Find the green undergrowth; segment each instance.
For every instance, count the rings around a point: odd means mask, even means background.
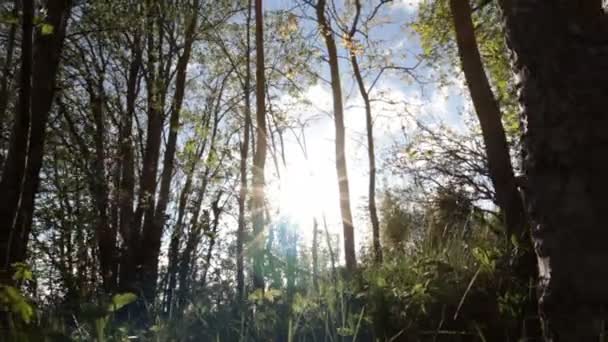
[[[136,299],[133,294],[121,294],[93,303],[86,303],[67,315],[54,312],[52,308],[37,306],[35,301],[13,287],[4,287],[0,293],[0,302],[8,314],[10,327],[4,331],[4,340],[14,341],[291,341],[517,341],[528,336],[531,317],[527,317],[525,309],[532,299],[528,285],[513,278],[508,255],[494,243],[469,241],[430,247],[424,243],[411,247],[409,253],[387,253],[384,263],[364,263],[355,274],[346,275],[342,269],[318,277],[318,285],[288,290],[271,288],[250,292],[244,303],[217,305],[211,301],[204,291],[193,298],[186,311],[172,315],[158,314],[145,327],[121,318],[115,313]]]

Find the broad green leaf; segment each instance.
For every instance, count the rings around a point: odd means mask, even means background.
[[[108,309],[109,312],[114,312],[119,310],[123,307],[133,302],[137,299],[136,295],[132,293],[123,293],[121,294],[117,294],[112,297],[112,301]]]

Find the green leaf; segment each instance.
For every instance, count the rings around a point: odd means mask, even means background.
[[[354,334],[354,332],[352,328],[346,327],[338,327],[337,330],[338,335],[346,337],[349,336],[353,336]]]
[[[8,307],[11,312],[17,315],[27,324],[29,324],[34,316],[34,308],[21,293],[17,288],[9,286],[4,286],[0,292],[0,307],[4,306]]]
[[[12,279],[17,282],[31,281],[33,278],[33,274],[29,266],[25,263],[19,262],[20,263],[16,263],[12,264],[12,266],[15,270],[14,275],[13,273]]]
[[[54,33],[54,26],[50,24],[46,23],[43,23],[41,26],[41,34],[44,35],[50,35]]]
[[[121,294],[117,294],[112,297],[111,305],[107,308],[109,312],[114,312],[119,310],[123,307],[133,302],[137,299],[136,295],[132,293],[123,293]]]

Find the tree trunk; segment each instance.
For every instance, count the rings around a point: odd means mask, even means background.
[[[138,90],[139,88],[139,76],[142,60],[141,33],[136,29],[131,50],[131,59],[128,74],[126,81],[127,88],[126,97],[126,111],[121,120],[119,133],[120,145],[121,170],[119,192],[119,214],[120,225],[119,229],[123,240],[123,245],[120,266],[119,287],[121,291],[135,291],[131,286],[134,282],[135,270],[135,251],[137,250],[138,230],[133,225],[134,219],[133,204],[134,200],[135,172],[132,133],[133,121]]]
[[[315,291],[319,291],[319,281],[318,276],[319,278],[318,265],[318,251],[319,247],[318,246],[319,241],[318,238],[318,223],[316,218],[313,218],[313,230],[312,253],[312,263],[313,283],[313,287]]]
[[[7,43],[4,67],[2,69],[2,73],[0,81],[0,143],[2,139],[1,135],[4,127],[6,111],[9,101],[9,85],[13,78],[11,74],[16,40],[16,35],[18,27],[17,23],[10,24],[6,45]],[[19,14],[20,0],[15,0],[12,15],[18,18]],[[2,168],[4,157],[4,155],[0,154],[0,168]]]
[[[179,288],[177,292],[177,305],[176,317],[180,317],[186,303],[190,289],[190,285],[192,278],[192,273],[191,271],[202,236],[201,232],[209,230],[209,214],[207,210],[204,210],[200,218],[199,216],[205,191],[204,187],[199,192],[194,205],[195,209],[190,220],[190,231],[187,238],[184,250],[181,255],[180,259],[178,272]]]
[[[246,68],[246,72],[243,87],[245,106],[245,119],[243,131],[243,138],[240,148],[240,187],[238,201],[238,227],[236,241],[236,261],[237,273],[236,277],[237,283],[237,300],[240,306],[244,303],[244,290],[245,286],[244,275],[244,247],[246,224],[246,201],[248,192],[247,171],[247,164],[249,152],[249,146],[251,123],[251,99],[250,95],[251,89],[251,62],[250,58],[251,50],[251,39],[250,35],[251,31],[251,18],[252,0],[248,0],[248,9],[246,21],[246,54],[245,58]]]
[[[30,122],[32,59],[33,45],[32,41],[34,10],[33,0],[24,0],[22,8],[22,36],[21,47],[20,86],[16,114],[14,120],[7,159],[4,165],[0,187],[0,191],[3,195],[3,200],[0,204],[0,283],[10,283],[12,275],[11,264],[17,261],[15,252],[17,247],[15,241],[15,233],[13,225],[21,194],[20,188],[25,168],[27,149],[27,138]]]
[[[326,241],[327,246],[329,255],[330,257],[331,268],[332,278],[335,284],[336,282],[337,284],[337,276],[336,263],[335,254],[333,250],[331,238],[328,227],[326,219],[325,214],[323,214],[323,222]]]
[[[104,135],[106,131],[105,128],[105,122],[103,110],[104,102],[103,80],[100,80],[95,90],[93,86],[89,89],[91,106],[95,127],[94,139],[95,149],[95,156],[89,176],[92,182],[91,187],[94,202],[97,209],[96,235],[101,275],[106,293],[111,293],[116,289],[117,275],[117,262],[116,247],[117,239],[115,227],[110,224],[110,220],[108,215],[109,205],[109,185],[106,177],[105,160],[105,151],[106,147]]]
[[[200,4],[200,0],[195,0],[193,3],[191,17],[186,27],[184,35],[184,47],[182,55],[179,57],[176,68],[176,76],[175,93],[172,100],[170,121],[169,134],[163,162],[163,169],[158,199],[152,220],[147,220],[147,224],[143,228],[142,245],[150,250],[150,255],[142,261],[144,292],[148,300],[154,299],[156,291],[156,286],[158,274],[158,265],[162,234],[166,219],[166,210],[169,199],[170,186],[173,173],[174,160],[176,149],[180,115],[185,92],[187,69],[195,36],[196,29],[198,25],[198,15]]]
[[[179,262],[179,252],[180,244],[183,233],[184,224],[183,223],[187,204],[192,191],[193,178],[197,163],[194,162],[186,175],[186,180],[179,199],[177,220],[173,230],[170,242],[168,255],[169,259],[168,272],[168,279],[166,307],[166,311],[171,318],[172,316],[174,305],[174,295],[177,282],[177,274]],[[197,160],[201,159],[204,148],[204,144],[202,145],[196,155]]]
[[[519,77],[519,99],[522,106],[524,168],[527,179],[525,197],[532,223],[532,234],[539,263],[539,308],[543,322],[546,341],[598,341],[600,323],[605,317],[605,308],[608,303],[608,247],[608,231],[605,226],[608,219],[608,178],[607,145],[608,118],[606,112],[608,89],[608,51],[606,44],[608,25],[599,0],[582,2],[538,0],[502,0],[501,4],[506,24],[507,39],[514,56],[514,68]]]
[[[374,256],[376,263],[381,263],[383,259],[380,237],[379,222],[375,197],[376,191],[376,172],[375,153],[373,131],[373,120],[371,110],[371,102],[361,74],[357,58],[354,52],[350,52],[350,58],[356,81],[365,106],[366,122],[366,127],[368,147],[369,178],[368,193],[368,207],[370,215],[370,220],[372,224],[372,231]]]
[[[142,296],[140,304],[147,303],[152,306],[155,302],[156,274],[155,267],[160,249],[160,232],[153,229],[158,169],[164,117],[165,88],[161,86],[164,81],[161,77],[164,56],[159,52],[162,45],[162,30],[160,21],[159,4],[154,0],[148,0],[146,26],[148,59],[146,63],[147,103],[147,132],[141,172],[139,193],[133,228],[141,231],[137,240],[136,265],[136,288]],[[155,36],[156,29],[159,33]]]
[[[449,0],[454,22],[457,43],[462,67],[476,113],[480,123],[484,141],[490,177],[496,193],[497,202],[504,216],[509,239],[513,234],[521,241],[525,238],[527,239],[526,219],[522,202],[515,179],[505,132],[501,119],[502,114],[495,98],[486,74],[478,48],[471,16],[471,7],[468,0]]]
[[[254,235],[253,246],[254,259],[253,282],[254,289],[264,289],[264,273],[263,269],[264,257],[264,188],[264,172],[267,149],[267,138],[266,119],[265,96],[264,48],[263,31],[263,15],[262,0],[255,0],[255,18],[256,30],[255,34],[256,48],[256,93],[257,145],[254,157],[253,174],[253,196],[252,201],[253,231]]]
[[[23,78],[31,76],[31,98],[23,99],[22,105],[26,101],[31,101],[30,106],[29,135],[27,133],[27,126],[23,127],[20,123],[15,131],[26,128],[22,132],[27,138],[27,151],[10,148],[8,164],[12,153],[24,153],[17,160],[21,165],[26,164],[22,175],[3,174],[2,183],[16,181],[9,186],[8,193],[12,197],[14,187],[18,188],[16,198],[20,198],[18,203],[11,203],[15,210],[8,211],[0,210],[0,225],[12,229],[9,255],[8,264],[25,260],[28,242],[31,229],[35,195],[39,184],[39,174],[42,164],[46,129],[46,125],[53,100],[55,89],[55,80],[59,65],[64,38],[71,7],[71,1],[65,0],[48,2],[45,24],[53,26],[53,33],[43,33],[40,29],[35,36],[32,63],[27,56],[24,62],[32,65],[31,72],[26,72]],[[24,36],[30,37],[32,24],[28,18],[27,23],[28,28]],[[21,137],[18,145],[25,148],[24,141],[25,137]],[[4,184],[0,184],[0,190],[5,189]],[[22,121],[21,117],[15,121]],[[23,170],[23,166],[16,167]],[[8,218],[13,219],[4,221]]]
[[[316,6],[317,22],[325,41],[328,50],[333,102],[334,119],[336,135],[335,149],[336,159],[336,167],[338,179],[341,215],[342,217],[344,240],[344,250],[347,271],[351,272],[356,269],[356,258],[354,236],[354,229],[350,201],[350,194],[345,152],[345,138],[344,115],[342,93],[337,49],[329,19],[325,15],[326,0],[319,0]]]
[[[186,180],[180,196],[177,219],[170,243],[169,250],[168,284],[167,295],[167,311],[171,317],[175,303],[174,296],[177,283],[177,274],[179,266],[179,250],[184,229],[183,223],[189,198],[193,191],[192,190],[194,175],[199,159],[200,161],[207,145],[209,142],[209,152],[205,161],[205,170],[203,173],[203,180],[208,179],[210,170],[209,171],[210,159],[214,154],[215,143],[218,131],[218,126],[220,121],[219,114],[219,107],[216,106],[214,116],[212,133],[209,140],[204,140],[199,147],[191,167],[188,171],[186,176]],[[206,131],[210,127],[211,119],[210,114],[203,120]],[[222,96],[222,91],[219,92],[217,104],[220,104],[219,100]],[[203,188],[203,196],[206,189],[206,181],[204,181]],[[194,203],[199,203],[197,198]],[[200,204],[195,204],[196,208]]]
[[[201,276],[200,282],[203,289],[206,285],[207,281],[207,275],[209,270],[212,257],[213,253],[213,249],[216,243],[220,216],[223,212],[223,208],[219,206],[219,204],[222,194],[221,190],[212,204],[213,219],[210,225],[209,229],[210,234],[208,236],[209,244],[205,258],[205,267]]]
[[[19,258],[24,261],[27,250],[27,245],[31,228],[33,216],[35,195],[39,184],[39,175],[42,165],[46,132],[46,126],[53,101],[55,90],[56,75],[58,71],[62,48],[72,4],[71,0],[61,0],[59,1],[50,1],[47,5],[47,14],[45,23],[53,27],[53,31],[49,34],[43,33],[41,28],[36,33],[34,43],[32,86],[31,122],[28,144],[27,163],[22,188],[22,196],[17,220],[14,227],[20,234],[20,245]]]

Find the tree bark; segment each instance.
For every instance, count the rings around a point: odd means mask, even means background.
[[[330,21],[325,14],[326,0],[319,0],[316,6],[317,22],[325,41],[328,52],[333,102],[334,119],[336,135],[335,149],[336,159],[336,167],[338,179],[341,215],[342,217],[344,240],[344,248],[346,267],[349,272],[353,271],[357,268],[354,235],[354,228],[350,203],[350,194],[345,151],[345,136],[344,115],[342,93],[337,49],[332,30]]]
[[[0,140],[2,139],[1,135],[5,121],[6,110],[9,102],[9,85],[13,79],[11,74],[15,47],[16,41],[16,35],[18,27],[17,22],[10,25],[9,31],[7,36],[5,61],[0,81]],[[15,0],[12,14],[17,18],[19,14],[20,0]],[[3,165],[4,155],[0,154],[0,169]]]
[[[13,225],[21,194],[21,184],[23,177],[27,152],[27,137],[30,123],[31,101],[32,52],[33,48],[32,38],[33,30],[34,5],[32,0],[24,0],[22,8],[22,23],[21,27],[22,33],[21,50],[20,83],[18,103],[10,140],[8,153],[0,182],[0,191],[3,195],[3,200],[0,204],[0,281],[7,284],[11,282],[11,264],[17,261],[15,252],[17,247],[15,241],[15,232]]]
[[[170,244],[169,251],[169,278],[167,302],[169,315],[172,316],[175,303],[174,296],[177,283],[177,274],[179,270],[179,259],[180,257],[179,248],[184,229],[183,222],[188,199],[192,193],[192,185],[197,162],[202,156],[205,151],[205,147],[209,142],[209,151],[205,163],[206,166],[202,176],[203,182],[201,192],[194,202],[194,207],[197,208],[193,217],[198,215],[209,177],[210,171],[210,161],[215,152],[215,143],[218,131],[220,121],[219,112],[219,104],[222,96],[226,78],[217,97],[211,136],[209,140],[204,140],[196,155],[196,159],[188,173],[186,181],[180,197],[177,220]],[[211,121],[210,114],[204,121],[204,125],[205,129],[209,129]]]
[[[180,316],[186,303],[187,298],[190,291],[190,285],[192,278],[192,267],[202,236],[201,231],[208,231],[210,223],[209,218],[209,212],[206,210],[200,215],[203,199],[206,191],[206,184],[203,184],[197,195],[194,205],[195,208],[190,221],[190,231],[185,246],[179,261],[178,277],[179,281],[179,288],[177,292],[177,306],[176,317]]]
[[[251,18],[252,0],[248,0],[248,10],[246,22],[246,55],[245,60],[246,66],[246,70],[243,87],[245,106],[245,116],[243,132],[243,138],[240,148],[240,185],[238,201],[238,225],[236,241],[236,262],[237,272],[236,276],[237,286],[237,300],[240,306],[244,303],[245,282],[244,277],[244,247],[246,224],[246,201],[248,193],[247,169],[247,165],[249,153],[249,146],[251,123],[251,99],[250,95],[251,89],[251,62],[250,58],[251,50],[251,41],[250,32]]]
[[[166,311],[171,319],[174,306],[174,295],[177,282],[177,276],[179,261],[179,250],[184,226],[183,222],[189,198],[192,192],[192,186],[194,174],[197,164],[195,161],[187,172],[186,176],[186,180],[179,199],[177,220],[171,237],[168,255],[169,259],[168,272],[168,279],[166,307]],[[196,156],[197,160],[201,158],[204,150],[204,142]]]
[[[4,207],[0,209],[0,225],[10,228],[13,239],[10,243],[10,248],[8,264],[25,260],[28,242],[31,229],[35,195],[39,184],[39,174],[42,164],[44,148],[46,125],[55,92],[55,83],[68,19],[70,14],[71,6],[71,0],[60,0],[47,3],[47,13],[45,24],[50,25],[54,30],[50,33],[44,33],[40,30],[36,33],[34,41],[33,62],[26,57],[24,63],[32,65],[31,72],[27,72],[21,77],[31,77],[31,98],[24,99],[22,105],[27,101],[31,101],[30,106],[29,135],[27,133],[27,126],[23,127],[22,122],[14,132],[24,129],[21,133],[27,137],[27,151],[21,150],[13,147],[25,147],[23,137],[19,138],[20,142],[9,149],[9,160],[12,153],[24,153],[15,160],[21,164],[11,171],[19,169],[24,170],[22,175],[4,174],[0,186],[0,190],[4,190],[4,182],[18,181],[9,185],[8,193],[11,197],[16,189],[19,202],[9,204],[11,211],[4,211]],[[27,31],[25,37],[31,37],[32,22],[27,18]],[[21,117],[15,121],[22,121]],[[20,116],[27,113],[21,112]]]
[[[204,289],[207,283],[207,275],[209,270],[215,244],[216,244],[220,216],[223,212],[223,208],[218,205],[222,195],[221,190],[212,204],[213,219],[210,224],[209,231],[210,234],[208,236],[209,244],[205,258],[205,267],[201,276],[201,285]]]
[[[462,68],[470,93],[471,98],[480,123],[484,142],[490,177],[495,190],[498,204],[503,213],[509,238],[514,234],[520,241],[528,237],[526,226],[526,219],[522,202],[515,179],[505,132],[501,119],[502,115],[498,103],[495,98],[485,71],[478,48],[471,16],[471,7],[468,0],[450,0],[450,5],[453,17],[459,54]]]
[[[254,157],[253,174],[253,195],[252,200],[253,232],[254,236],[253,245],[253,257],[254,261],[253,280],[253,285],[255,289],[264,289],[264,272],[263,268],[264,258],[264,199],[264,173],[267,148],[267,132],[266,123],[264,53],[263,26],[263,15],[262,0],[255,0],[255,18],[256,30],[255,34],[256,48],[256,91],[257,145]]]
[[[318,242],[319,244],[318,235],[318,223],[316,217],[313,220],[313,230],[312,253],[312,264],[313,282],[313,286],[315,291],[319,291],[319,281],[318,276],[319,278],[318,265],[318,248],[319,250]]]
[[[103,80],[100,80],[95,90],[93,85],[89,88],[91,108],[95,126],[94,138],[95,152],[95,156],[89,176],[91,179],[91,188],[94,202],[98,213],[96,225],[96,237],[98,245],[98,251],[100,268],[104,289],[107,293],[111,293],[115,290],[117,282],[117,256],[116,252],[117,234],[116,227],[111,225],[108,211],[109,209],[109,186],[106,178],[105,157],[106,144],[104,134],[105,136],[104,99]]]
[[[361,74],[357,58],[354,52],[350,51],[350,59],[353,69],[356,81],[362,98],[364,102],[366,118],[366,132],[368,147],[369,183],[368,181],[368,207],[370,215],[370,220],[372,224],[372,232],[373,242],[374,258],[377,263],[381,263],[383,259],[380,237],[379,222],[376,203],[376,172],[375,153],[373,131],[373,121],[370,98]]]
[[[502,0],[501,4],[506,25],[507,40],[513,52],[514,68],[518,76],[519,100],[522,107],[524,168],[527,179],[525,195],[539,267],[539,308],[543,323],[546,341],[596,341],[599,336],[599,324],[605,317],[605,308],[608,303],[608,249],[605,244],[608,239],[608,231],[605,227],[608,217],[608,163],[605,156],[608,152],[606,104],[608,100],[608,50],[605,37],[608,33],[608,23],[599,0],[582,2],[538,0]]]
[[[240,179],[240,188],[238,202],[239,213],[238,216],[238,226],[236,246],[237,258],[237,299],[241,305],[244,301],[245,284],[244,275],[244,247],[246,224],[245,220],[246,210],[246,201],[248,193],[247,170],[247,163],[249,152],[249,148],[251,128],[251,67],[251,37],[252,0],[248,0],[248,12],[246,22],[247,28],[246,47],[246,72],[243,86],[245,105],[245,122],[243,134],[243,140],[241,144]]]
[[[142,262],[144,291],[148,300],[154,299],[156,291],[156,286],[158,274],[158,260],[160,252],[161,241],[163,230],[166,220],[166,210],[169,199],[169,195],[174,163],[179,127],[180,114],[185,93],[187,69],[198,23],[198,16],[200,4],[200,0],[194,0],[192,10],[191,17],[185,29],[184,38],[184,48],[181,56],[179,57],[176,68],[176,76],[175,93],[172,100],[169,130],[169,134],[163,162],[163,168],[158,199],[152,220],[148,220],[143,228],[142,245],[150,251],[150,255],[145,258]]]
[[[131,50],[131,59],[129,66],[128,75],[126,81],[127,88],[126,97],[126,110],[121,120],[119,133],[120,143],[120,158],[121,170],[119,190],[119,217],[120,225],[119,230],[123,240],[123,245],[120,265],[119,288],[122,291],[135,291],[131,287],[135,280],[134,279],[136,270],[135,265],[135,252],[137,249],[137,242],[139,238],[138,230],[133,226],[134,220],[133,201],[134,203],[135,172],[133,146],[132,133],[136,102],[139,86],[139,77],[142,61],[141,33],[136,29]]]
[[[146,80],[147,88],[147,132],[141,172],[137,207],[135,213],[133,228],[139,231],[139,238],[136,243],[137,248],[136,257],[136,282],[135,287],[142,296],[140,304],[147,303],[151,305],[155,304],[156,272],[154,266],[160,250],[160,237],[155,237],[159,232],[150,229],[154,224],[155,201],[160,151],[164,118],[164,101],[166,97],[162,85],[164,81],[161,77],[164,57],[161,53],[163,27],[159,19],[160,13],[159,4],[154,0],[149,0],[147,4],[146,32],[147,56],[146,69],[147,75]],[[156,36],[154,30],[158,30]]]

